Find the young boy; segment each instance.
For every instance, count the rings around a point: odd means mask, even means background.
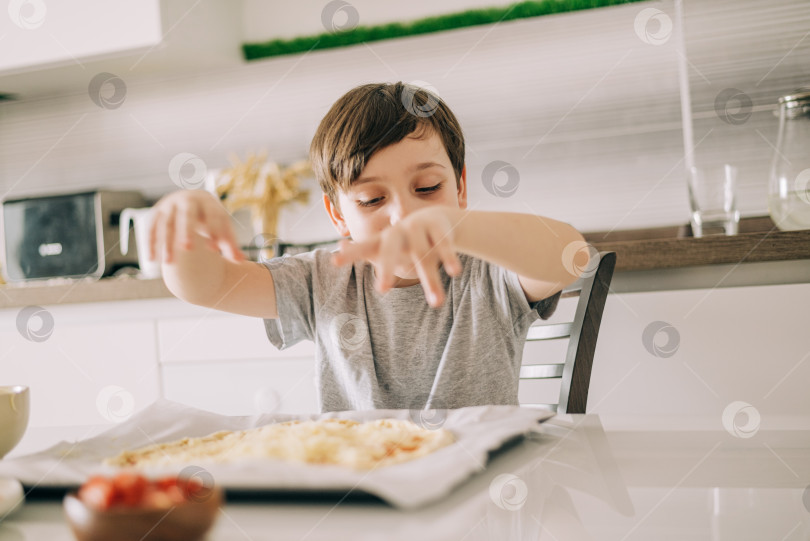
[[[335,253],[322,249],[261,264],[245,260],[236,244],[228,215],[214,196],[202,191],[174,192],[157,203],[151,242],[152,256],[162,249],[164,282],[175,295],[187,302],[264,319],[268,338],[281,350],[303,339],[314,340],[321,411],[392,408],[452,408],[488,404],[517,404],[518,375],[528,326],[539,317],[548,318],[556,306],[560,290],[577,279],[573,248],[585,246],[582,236],[568,224],[528,214],[467,210],[467,181],[462,130],[447,104],[423,89],[398,83],[361,85],[340,98],[323,119],[312,141],[310,154],[327,213],[339,234],[347,238]]]

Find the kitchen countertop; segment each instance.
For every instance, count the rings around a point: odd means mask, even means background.
[[[249,501],[230,501],[224,506],[208,539],[293,540],[378,539],[461,540],[588,540],[627,541],[657,539],[732,541],[768,539],[794,541],[810,539],[810,430],[759,430],[736,436],[732,429],[672,431],[605,431],[598,415],[583,415],[559,415],[541,426],[538,433],[494,456],[483,471],[458,486],[449,496],[416,510],[402,511],[381,503],[353,499],[349,494],[318,498],[275,497]],[[23,508],[0,523],[0,540],[72,540],[59,500],[29,500]],[[720,427],[720,418],[711,419]]]
[[[792,231],[779,231],[767,217],[741,219],[739,235],[692,238],[688,227],[678,226],[633,230],[585,233],[585,239],[600,251],[616,251],[617,265],[611,289],[613,293],[796,283],[810,282],[810,230]],[[161,298],[172,296],[161,279],[141,279],[126,276],[93,280],[34,282],[23,285],[0,285],[0,310],[29,306]]]
[[[0,309],[37,305],[46,305],[144,299],[172,297],[171,293],[165,285],[162,279],[140,279],[126,276],[96,280],[61,280],[34,282],[23,285],[0,285]]]

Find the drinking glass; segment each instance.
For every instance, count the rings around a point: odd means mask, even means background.
[[[724,164],[719,166],[699,166],[691,167],[688,172],[688,185],[691,213],[691,222],[694,237],[701,237],[709,235],[734,235],[738,233],[739,214],[736,204],[737,168],[729,164]]]

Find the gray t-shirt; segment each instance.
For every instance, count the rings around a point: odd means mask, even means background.
[[[434,308],[427,303],[421,284],[393,289],[381,296],[375,289],[373,265],[363,262],[338,268],[330,263],[331,250],[319,249],[312,252],[272,259],[266,263],[273,277],[279,318],[264,320],[270,342],[282,350],[304,339],[314,340],[316,348],[316,375],[321,411],[389,409],[454,408],[479,405],[518,403],[518,377],[528,328],[538,317],[549,318],[556,307],[559,294],[530,305],[519,283],[517,274],[474,257],[458,254],[464,271],[452,278],[441,268],[440,275],[446,295],[442,307]]]

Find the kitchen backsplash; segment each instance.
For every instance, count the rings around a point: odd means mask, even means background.
[[[459,115],[468,143],[468,179],[471,208],[531,212],[569,221],[582,230],[602,230],[686,223],[689,215],[684,169],[678,74],[678,29],[674,1],[646,2],[479,27],[254,62],[203,73],[148,79],[117,73],[125,84],[124,102],[117,108],[101,108],[84,92],[0,103],[0,195],[10,196],[101,187],[141,190],[153,198],[179,187],[168,177],[169,162],[180,153],[194,153],[212,170],[228,166],[228,156],[265,149],[274,160],[284,163],[304,158],[316,126],[333,101],[354,85],[374,81],[420,81],[433,87]],[[804,0],[688,0],[684,3],[685,33],[698,163],[729,161],[740,168],[739,207],[743,215],[766,214],[767,178],[778,126],[773,113],[778,96],[810,82],[810,5]],[[297,242],[334,236],[318,196],[308,206],[283,215],[280,235]],[[495,178],[483,178],[486,166],[498,160],[507,164]],[[517,181],[515,190],[508,190],[507,178]],[[88,81],[95,75],[88,63]]]

